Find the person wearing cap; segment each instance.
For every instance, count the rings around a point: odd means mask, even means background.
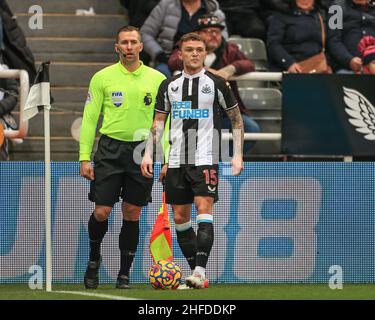
[[[163,73],[169,78],[170,72],[167,66],[167,61],[173,50],[174,46],[184,34],[194,31],[197,26],[197,21],[202,15],[209,14],[214,14],[219,17],[223,21],[225,21],[225,15],[220,9],[218,2],[215,0],[161,0],[155,8],[151,12],[141,29],[144,46],[144,50],[150,55],[155,64],[155,68]],[[228,31],[224,30],[225,37],[228,37]]]
[[[205,41],[207,48],[207,56],[205,60],[205,66],[207,70],[222,77],[226,80],[233,76],[238,76],[255,70],[253,62],[246,57],[236,44],[227,42],[222,35],[224,27],[221,21],[217,16],[208,14],[201,17],[198,21],[198,26],[196,31]],[[243,117],[245,133],[256,133],[260,132],[259,125],[250,117],[249,113],[239,95],[237,83],[234,81],[230,81],[230,84],[237,101],[238,101],[241,113]],[[178,49],[176,48],[169,59],[168,64],[170,70],[174,73],[183,69],[183,64],[178,55]],[[255,141],[247,141],[244,145],[244,155],[255,145]],[[222,125],[223,129],[231,129],[231,125],[229,119],[224,115]]]
[[[360,52],[362,59],[363,64],[362,73],[367,74],[375,74],[375,37],[371,36],[365,36],[367,37],[363,37],[359,43],[358,47],[358,51]]]

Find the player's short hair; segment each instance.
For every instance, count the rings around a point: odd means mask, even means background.
[[[117,32],[116,38],[116,42],[117,44],[119,40],[119,36],[121,32],[129,32],[136,31],[138,33],[140,42],[142,42],[142,38],[141,33],[139,29],[140,28],[134,27],[136,26],[132,26],[128,25],[130,26],[124,26],[120,28]]]
[[[203,43],[205,48],[206,48],[206,44],[202,37],[198,34],[194,32],[190,33],[188,33],[182,36],[179,43],[179,49],[181,49],[184,42],[193,41],[198,41]]]

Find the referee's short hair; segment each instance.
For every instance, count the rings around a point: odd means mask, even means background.
[[[142,42],[142,38],[141,34],[140,29],[134,26],[133,26],[127,25],[129,26],[124,26],[120,28],[117,32],[116,39],[116,43],[118,43],[119,39],[119,34],[122,32],[129,32],[136,31],[138,33],[140,42]]]
[[[206,49],[206,44],[202,37],[198,34],[194,32],[190,32],[192,33],[188,33],[182,36],[179,43],[179,49],[181,49],[182,45],[184,42],[193,41],[198,41],[203,43]]]

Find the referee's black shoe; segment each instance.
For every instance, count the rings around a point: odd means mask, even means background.
[[[119,289],[129,289],[132,287],[129,284],[129,277],[125,275],[119,275],[116,282],[116,288]]]
[[[98,275],[99,269],[101,262],[101,258],[97,261],[89,261],[87,267],[84,277],[84,284],[86,289],[97,289],[99,282],[99,277]]]

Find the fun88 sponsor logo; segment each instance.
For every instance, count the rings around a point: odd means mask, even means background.
[[[191,101],[173,101],[172,104],[172,118],[175,119],[205,119],[209,118],[209,109],[192,109],[191,106]]]

